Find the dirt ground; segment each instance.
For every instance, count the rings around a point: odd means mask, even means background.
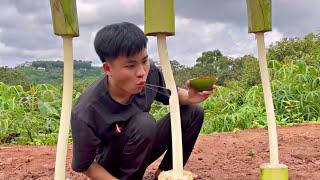
[[[193,153],[184,169],[198,175],[198,179],[218,180],[225,179],[259,179],[259,165],[269,161],[268,142],[267,129],[251,129],[234,133],[230,132],[226,133],[219,133],[212,135],[203,135],[199,137]],[[289,127],[278,127],[279,148],[280,162],[289,166],[289,176],[290,180],[301,179],[312,179],[316,180],[320,179],[320,123],[315,124],[305,124]],[[33,179],[52,179],[54,171],[55,155],[55,146],[26,146],[2,145],[0,148],[0,179],[6,180]],[[67,162],[67,176],[71,179],[86,179],[83,175],[73,172],[70,167],[71,156],[71,145],[69,147]],[[144,179],[149,180],[154,178],[153,174],[159,162],[158,160],[147,169]]]

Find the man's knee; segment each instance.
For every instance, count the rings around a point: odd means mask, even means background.
[[[192,105],[190,106],[194,109],[194,113],[199,116],[202,117],[203,120],[204,114],[204,110],[202,106],[195,104],[196,105]]]
[[[188,125],[189,127],[191,123],[192,124],[196,124],[201,127],[203,123],[204,119],[204,110],[200,105],[194,104],[193,105],[189,105],[181,106],[181,117],[184,119],[185,123],[190,124]]]
[[[131,135],[134,135],[132,136],[141,140],[151,140],[154,138],[156,130],[156,122],[155,120],[150,114],[145,112],[142,112],[137,114],[131,118],[129,123]]]
[[[195,117],[194,121],[196,121],[200,124],[202,125],[203,124],[204,116],[204,111],[203,107],[202,107],[199,105],[191,105],[193,109],[194,115],[195,113]]]

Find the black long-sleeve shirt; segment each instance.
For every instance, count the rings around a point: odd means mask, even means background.
[[[130,102],[126,105],[121,104],[112,99],[108,91],[108,87],[107,76],[105,75],[97,81],[80,96],[78,101],[73,108],[71,116],[71,123],[73,143],[73,154],[72,167],[74,171],[81,172],[87,170],[94,160],[97,155],[98,149],[102,143],[105,143],[111,140],[116,134],[116,124],[120,123],[124,123],[137,113],[143,111],[147,112],[149,111],[154,100],[161,102],[164,104],[169,104],[169,91],[162,88],[153,88],[155,91],[144,87],[140,93],[134,95],[130,98]],[[147,79],[147,83],[162,87],[165,87],[165,83],[161,71],[152,63],[150,66],[150,70]]]

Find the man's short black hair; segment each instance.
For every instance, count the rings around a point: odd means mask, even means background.
[[[98,31],[95,38],[94,43],[95,50],[99,57],[102,62],[105,62],[106,60],[111,61],[121,55],[128,57],[132,56],[138,53],[146,47],[147,43],[147,38],[139,27],[131,23],[123,22],[124,23],[119,23],[108,25]]]

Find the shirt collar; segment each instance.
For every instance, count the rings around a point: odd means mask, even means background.
[[[106,74],[103,79],[103,86],[105,87],[104,90],[105,93],[103,94],[106,101],[105,101],[108,108],[112,113],[119,113],[127,110],[132,106],[132,102],[134,98],[134,95],[129,98],[128,104],[123,104],[119,103],[112,98],[109,92],[108,87],[108,77]]]

